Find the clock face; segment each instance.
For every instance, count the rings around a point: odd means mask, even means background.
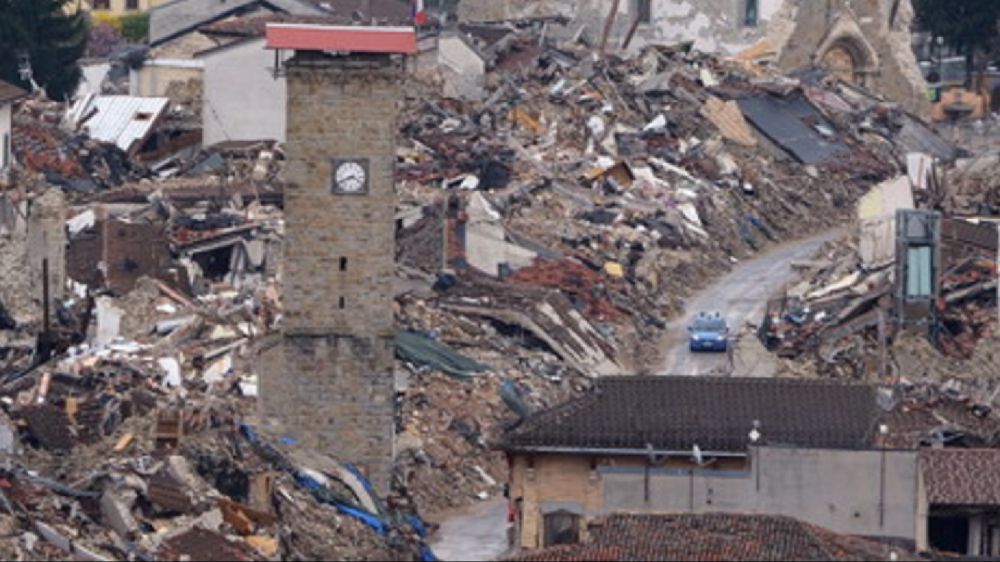
[[[334,174],[335,187],[337,192],[348,194],[356,194],[365,192],[367,187],[367,170],[363,161],[353,161],[349,160],[337,162]]]

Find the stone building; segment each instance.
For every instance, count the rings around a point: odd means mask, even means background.
[[[394,353],[395,193],[394,176],[397,109],[404,72],[401,54],[415,52],[417,38],[412,28],[365,30],[361,28],[271,23],[267,29],[269,48],[296,52],[284,65],[287,87],[287,179],[285,191],[284,311],[282,357],[262,378],[262,405],[265,416],[280,419],[303,443],[361,467],[381,493],[388,491],[394,454]],[[356,44],[369,52],[354,52]],[[380,52],[370,52],[375,41]],[[325,52],[349,52],[336,56]]]

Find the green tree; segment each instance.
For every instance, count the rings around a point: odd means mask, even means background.
[[[128,41],[135,43],[144,42],[148,38],[149,22],[149,16],[145,13],[136,13],[134,14],[127,14],[121,17],[122,33]]]
[[[916,14],[922,26],[936,37],[943,37],[947,43],[953,46],[966,57],[967,75],[971,83],[971,74],[975,64],[977,54],[989,54],[993,47],[1000,18],[1000,0],[913,0]]]
[[[0,0],[0,59],[0,79],[31,89],[30,81],[23,78],[19,67],[26,57],[32,72],[32,77],[37,84],[44,88],[51,99],[64,100],[74,91],[81,77],[81,70],[78,63],[86,48],[88,31],[87,21],[82,13],[70,14],[64,9],[71,0]]]

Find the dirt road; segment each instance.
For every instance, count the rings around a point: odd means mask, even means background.
[[[670,325],[664,342],[665,356],[662,373],[672,375],[725,375],[766,377],[773,373],[773,359],[751,333],[740,336],[748,323],[758,324],[765,309],[766,301],[771,294],[793,279],[792,262],[809,260],[822,244],[837,237],[841,231],[833,230],[809,238],[777,246],[751,260],[738,264],[730,273],[688,301],[684,315]],[[733,354],[694,354],[689,351],[687,327],[698,312],[722,312],[732,332],[736,350]]]

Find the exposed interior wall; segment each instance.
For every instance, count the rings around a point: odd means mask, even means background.
[[[651,22],[639,24],[629,49],[639,48],[648,43],[670,44],[692,40],[700,51],[732,54],[752,44],[763,36],[766,22],[779,10],[782,0],[759,0],[758,5],[758,25],[744,26],[747,0],[652,0],[651,5]],[[600,44],[605,26],[614,4],[614,0],[547,0],[543,1],[515,0],[508,2],[497,2],[493,0],[462,0],[459,4],[459,20],[464,21],[492,21],[533,17],[565,16],[573,20],[564,31],[571,35],[582,28],[582,37],[594,46]],[[619,0],[609,35],[607,50],[615,50],[621,47],[638,13],[639,0]]]
[[[48,259],[50,310],[54,315],[57,303],[64,297],[66,281],[66,244],[65,221],[66,207],[65,198],[60,189],[49,189],[41,197],[29,202],[6,196],[0,202],[6,209],[0,209],[4,216],[10,215],[9,210],[15,210],[13,225],[4,225],[0,238],[0,301],[18,324],[30,324],[39,322],[42,316],[43,290],[43,263]],[[21,220],[18,216],[26,216],[27,220]]]

